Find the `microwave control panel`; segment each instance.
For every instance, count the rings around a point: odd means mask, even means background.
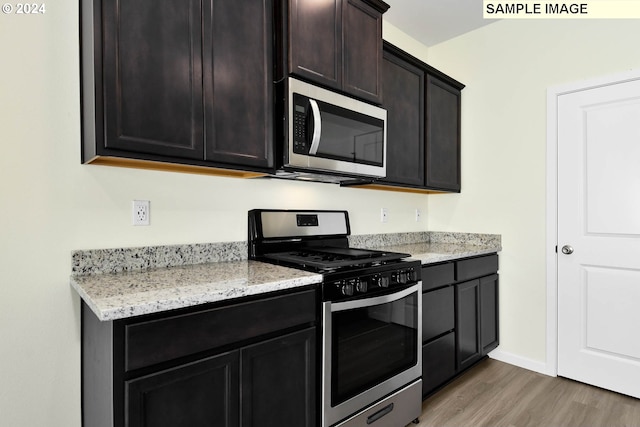
[[[309,146],[307,140],[307,131],[306,108],[305,104],[309,104],[306,99],[300,95],[294,94],[293,127],[293,152],[300,154],[308,154],[309,150]]]

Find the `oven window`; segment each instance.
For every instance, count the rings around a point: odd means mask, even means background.
[[[390,303],[332,313],[332,371],[331,386],[332,407],[339,404],[415,365],[417,361],[418,343],[417,306],[417,293],[413,293],[404,298]]]

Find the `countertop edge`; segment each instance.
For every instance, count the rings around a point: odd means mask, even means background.
[[[453,254],[427,253],[423,254],[412,254],[411,258],[414,259],[420,260],[423,265],[425,265],[442,262],[477,256],[490,254],[497,253],[501,251],[501,247],[494,247],[492,248],[480,248],[463,252],[465,253]]]
[[[212,285],[214,289],[206,290],[195,290],[191,291],[186,287],[186,292],[182,295],[169,289],[164,291],[163,295],[159,297],[150,290],[148,300],[141,303],[124,303],[115,307],[104,307],[109,305],[109,300],[118,298],[103,298],[103,304],[89,294],[77,280],[79,276],[71,276],[69,283],[100,321],[110,321],[124,319],[144,315],[191,307],[208,303],[232,300],[243,297],[290,289],[318,284],[322,282],[322,275],[300,271],[301,275],[296,275],[289,278],[273,280],[247,286],[247,279],[222,280]],[[195,288],[204,287],[201,283]]]

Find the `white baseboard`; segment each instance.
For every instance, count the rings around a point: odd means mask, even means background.
[[[547,367],[546,363],[540,362],[510,353],[502,351],[499,348],[489,353],[489,357],[493,359],[536,372],[546,375],[550,375]]]

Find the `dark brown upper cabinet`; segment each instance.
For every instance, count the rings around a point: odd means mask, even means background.
[[[427,75],[426,140],[426,159],[425,182],[426,187],[438,190],[456,192],[460,192],[461,186],[460,154],[461,144],[460,126],[461,112],[461,87],[435,75]]]
[[[381,103],[382,97],[381,83],[382,75],[382,15],[390,6],[380,0],[335,0],[327,1],[289,0],[281,3],[282,8],[278,13],[282,20],[279,45],[281,50],[278,74],[280,78],[290,74],[374,103]]]
[[[400,52],[393,52],[392,47],[386,47],[384,53],[384,67],[383,90],[385,94],[383,106],[387,111],[387,175],[384,181],[394,184],[424,186],[424,131],[425,117],[424,112],[425,104],[424,100],[425,92],[425,71],[402,57]]]
[[[388,111],[387,130],[387,177],[381,181],[382,188],[421,192],[460,192],[460,155],[461,91],[464,85],[389,43],[384,42],[383,82],[384,100],[382,106]]]
[[[81,4],[83,143],[83,162],[112,163],[147,165],[178,164],[202,167],[243,170],[261,172],[273,169],[273,0],[242,2],[223,0],[196,1],[192,0],[92,0]]]

